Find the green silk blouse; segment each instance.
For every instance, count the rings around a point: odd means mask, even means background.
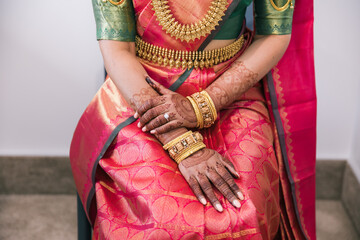
[[[135,16],[132,0],[124,0],[124,2],[118,5],[114,5],[107,0],[92,0],[93,8],[96,24],[96,32],[98,40],[116,40],[130,42],[136,41],[135,40],[136,33]],[[115,0],[114,2],[119,2]]]
[[[116,5],[107,0],[92,0],[93,8],[96,22],[97,34],[97,39],[125,41],[130,42],[135,41],[136,31],[136,20],[132,0],[123,0],[122,4]],[[256,34],[261,35],[273,35],[271,34],[283,35],[291,33],[292,25],[293,8],[289,5],[284,11],[279,11],[274,8],[269,0],[254,0]],[[251,4],[252,0],[242,0],[234,11],[223,25],[220,30],[216,35],[214,39],[235,39],[240,33],[242,24],[245,17],[246,8]],[[281,7],[287,4],[288,0],[273,0],[276,7]],[[113,0],[113,2],[117,2],[120,0]]]

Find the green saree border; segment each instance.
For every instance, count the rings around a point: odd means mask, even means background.
[[[309,239],[305,233],[304,228],[301,221],[300,216],[295,189],[295,183],[292,175],[290,169],[289,160],[287,152],[285,136],[285,133],[279,110],[277,97],[276,94],[273,76],[271,69],[266,76],[266,80],[268,84],[268,89],[270,94],[270,98],[272,110],[278,134],[279,143],[280,143],[281,154],[283,158],[286,171],[288,179],[290,184],[291,192],[292,197],[294,206],[295,214],[299,225],[304,238]]]

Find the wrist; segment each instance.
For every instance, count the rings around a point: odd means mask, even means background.
[[[220,101],[217,97],[216,94],[215,94],[208,88],[204,91],[206,91],[212,100],[214,104],[216,111],[217,112],[218,112],[222,109],[223,105],[222,107]]]
[[[207,92],[208,91],[203,90],[203,91],[195,93],[190,96],[187,97],[195,111],[195,113],[197,120],[197,127],[201,129],[203,128],[207,128],[213,125],[217,118],[217,111],[213,101],[211,97]]]
[[[172,159],[179,164],[182,161],[194,153],[206,147],[206,145],[204,144],[202,135],[198,132],[187,131],[187,132],[175,138],[163,146],[163,149],[168,151],[169,154]]]
[[[162,144],[164,145],[171,141],[172,140],[180,136],[188,131],[187,129],[182,127],[183,128],[178,128],[162,134],[155,134],[155,135]]]

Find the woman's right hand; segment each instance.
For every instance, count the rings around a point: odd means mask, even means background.
[[[244,197],[234,180],[233,175],[236,179],[240,177],[231,162],[223,157],[217,152],[211,149],[206,148],[199,151],[182,161],[178,166],[180,171],[190,186],[196,196],[203,205],[207,204],[204,193],[217,211],[222,212],[223,208],[218,199],[214,193],[211,182],[234,207],[239,208],[241,205],[239,201],[244,199]]]

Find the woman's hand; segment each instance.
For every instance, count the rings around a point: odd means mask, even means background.
[[[169,90],[160,84],[154,81],[151,81],[149,77],[146,77],[146,80],[152,88],[158,92],[162,96],[155,97],[144,102],[137,110],[134,116],[136,118],[140,117],[140,121],[137,126],[144,131],[149,131],[153,134],[162,134],[174,129],[181,127],[193,128],[197,126],[197,119],[193,108],[189,100],[179,94]]]
[[[243,200],[244,198],[239,188],[234,181],[233,175],[234,176],[239,179],[239,176],[231,162],[223,157],[214,150],[205,148],[199,151],[182,161],[178,166],[180,171],[192,189],[196,196],[203,205],[206,205],[206,201],[204,193],[217,211],[222,212],[223,208],[215,194],[212,188],[211,183],[217,188],[234,207],[239,208],[241,205],[238,199]]]

